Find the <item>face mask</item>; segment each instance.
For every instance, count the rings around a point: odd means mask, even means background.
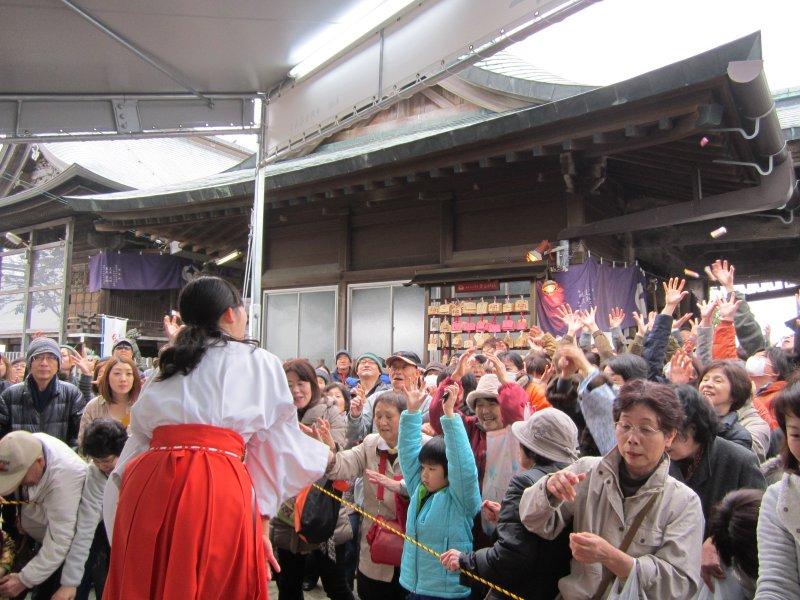
[[[433,374],[425,376],[425,383],[426,387],[436,386],[438,377],[436,374]]]
[[[767,361],[765,356],[752,356],[747,359],[745,366],[748,374],[753,377],[760,377],[765,375]]]

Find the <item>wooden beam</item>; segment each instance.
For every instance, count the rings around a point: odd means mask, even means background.
[[[771,174],[762,178],[761,185],[705,198],[701,201],[694,201],[679,203],[574,227],[568,227],[559,233],[559,239],[571,239],[595,235],[607,235],[623,233],[627,231],[638,231],[688,223],[707,221],[742,214],[772,210],[782,207],[793,197],[795,189],[795,178],[793,166],[789,159],[774,168]]]
[[[795,239],[800,238],[800,222],[795,222],[789,225],[785,225],[776,219],[764,219],[745,216],[718,221],[684,225],[679,228],[670,228],[651,233],[641,235],[636,237],[635,243],[636,247],[648,247],[659,248],[666,245],[675,246],[690,246],[707,245],[717,243],[742,243],[786,239]],[[726,226],[727,234],[717,240],[710,237],[709,233],[720,226]]]
[[[661,145],[682,139],[695,133],[699,133],[702,129],[697,127],[698,112],[694,111],[677,119],[675,127],[666,131],[659,130],[648,135],[639,135],[640,131],[628,130],[630,126],[626,126],[626,133],[627,141],[608,145],[596,144],[585,152],[587,156],[611,155]]]
[[[453,103],[432,88],[428,87],[430,88],[425,88],[421,91],[422,95],[430,100],[440,108],[445,109],[450,109],[456,107]]]

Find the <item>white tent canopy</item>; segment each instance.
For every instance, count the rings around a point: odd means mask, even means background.
[[[0,0],[0,102],[0,141],[57,141],[69,137],[73,139],[257,132],[256,97],[269,95],[269,151],[276,156],[330,133],[408,93],[501,48],[597,0],[288,0],[252,1],[172,0],[165,2],[149,0]],[[342,48],[315,73],[299,82],[287,78],[289,71],[321,44]],[[356,15],[381,10],[389,16],[355,39],[349,39]]]

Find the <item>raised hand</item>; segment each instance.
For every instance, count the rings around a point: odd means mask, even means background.
[[[596,316],[597,308],[596,306],[586,310],[582,310],[577,312],[578,318],[581,324],[591,332],[598,331],[599,329],[596,323]]]
[[[552,363],[548,364],[540,378],[540,382],[546,386],[550,381],[555,374],[556,370],[554,365]]]
[[[424,401],[426,394],[424,387],[424,381],[422,386],[413,382],[405,384],[404,389],[407,399],[407,408],[410,413],[418,412]]]
[[[699,319],[694,318],[689,321],[690,327],[690,338],[696,339],[698,330],[700,323]]]
[[[687,313],[682,316],[676,320],[675,320],[673,324],[673,328],[679,330],[685,323],[689,322],[693,315],[692,313]]]
[[[568,501],[573,502],[576,498],[576,492],[575,487],[586,479],[587,473],[575,473],[565,469],[553,473],[548,479],[546,485],[547,491],[555,498],[560,501]]]
[[[488,360],[494,367],[494,372],[496,375],[501,386],[508,383],[508,377],[505,365],[494,355],[486,355]]]
[[[569,304],[565,304],[557,307],[557,316],[567,325],[568,331],[568,335],[574,336],[580,330],[582,326],[577,314],[575,314]]]
[[[455,384],[446,387],[445,396],[442,402],[442,407],[444,415],[451,418],[454,414],[455,405],[457,401],[459,393],[459,386]]]
[[[471,348],[467,350],[460,356],[455,370],[451,377],[451,380],[458,382],[469,372],[472,359],[477,351],[477,348]]]
[[[163,319],[163,330],[170,343],[174,342],[175,338],[182,327],[179,315],[165,315]]]
[[[700,311],[701,317],[699,325],[703,327],[710,327],[712,322],[713,315],[719,304],[719,300],[714,300],[709,302],[703,301],[698,302],[698,308]]]
[[[635,310],[632,314],[634,320],[637,326],[637,335],[644,337],[648,331],[646,323],[644,317],[637,312]]]
[[[735,293],[732,293],[728,299],[720,299],[718,305],[719,309],[720,320],[732,321],[742,301],[736,299]]]
[[[695,370],[691,359],[683,349],[678,349],[673,355],[670,362],[670,369],[669,378],[672,383],[676,385],[688,384],[697,378],[697,374]]]
[[[671,278],[668,281],[663,283],[663,286],[665,294],[665,307],[662,311],[662,314],[667,314],[672,315],[677,307],[684,298],[688,295],[688,291],[684,291],[685,279]]]
[[[626,314],[620,307],[614,307],[608,317],[609,325],[612,329],[618,327],[620,327],[625,318]]]
[[[83,356],[73,349],[69,347],[68,351],[72,358],[72,361],[78,368],[83,375],[93,375],[93,370],[94,366],[92,361],[87,357]]]
[[[564,344],[559,349],[559,356],[565,358],[571,365],[573,369],[562,369],[562,377],[570,376],[575,370],[583,377],[587,376],[591,369],[591,365],[586,358],[583,350],[572,344]]]
[[[658,314],[654,311],[650,311],[648,314],[648,318],[647,327],[646,327],[648,334],[653,328],[655,323],[655,319],[657,315]]]
[[[735,269],[733,265],[729,265],[728,260],[717,260],[709,266],[713,275],[724,288],[729,292],[733,292]]]
[[[366,394],[360,382],[354,389],[354,393],[351,398],[349,413],[350,417],[356,419],[361,417],[363,413],[363,409],[366,403]]]

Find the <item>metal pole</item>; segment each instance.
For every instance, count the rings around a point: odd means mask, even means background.
[[[265,176],[266,166],[263,160],[266,155],[267,111],[266,99],[262,97],[261,102],[261,119],[258,137],[258,146],[256,162],[254,204],[252,230],[252,243],[250,249],[252,265],[250,273],[251,278],[248,334],[250,338],[260,338],[261,334],[262,270],[262,262],[264,227],[265,209]]]
[[[210,108],[213,108],[213,99],[205,95],[190,84],[185,76],[173,68],[171,68],[164,64],[155,57],[151,55],[111,28],[86,10],[76,4],[71,0],[60,0],[63,4],[75,12],[98,29],[119,43],[132,52],[141,59],[196,96],[204,100]]]
[[[61,321],[59,335],[59,342],[63,344],[68,343],[67,330],[68,312],[70,299],[71,283],[71,276],[72,256],[74,240],[74,220],[70,219],[65,226],[64,259],[63,267],[64,269],[64,281],[62,291],[63,294],[61,306]]]

